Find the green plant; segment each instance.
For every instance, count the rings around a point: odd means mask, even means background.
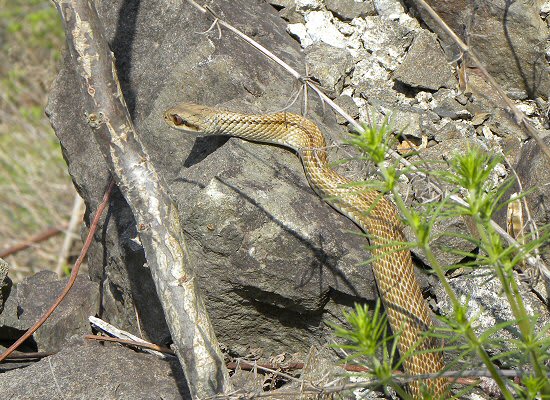
[[[506,245],[490,223],[496,211],[508,203],[502,198],[510,185],[509,180],[497,185],[490,184],[494,169],[502,161],[500,157],[490,155],[475,148],[468,148],[466,152],[453,154],[446,169],[439,164],[428,165],[416,170],[446,184],[453,195],[460,195],[465,200],[463,204],[450,200],[450,196],[415,207],[408,206],[399,191],[397,183],[401,175],[411,172],[411,167],[399,169],[397,164],[390,164],[386,161],[390,143],[390,126],[386,120],[380,126],[367,126],[350,140],[352,144],[377,165],[381,179],[375,185],[382,193],[391,195],[400,212],[404,223],[410,227],[416,239],[407,245],[421,250],[440,281],[452,305],[452,314],[440,318],[443,326],[434,329],[428,334],[446,341],[445,351],[458,351],[463,356],[470,354],[477,356],[495,381],[505,399],[521,399],[550,398],[549,370],[548,366],[550,342],[547,332],[549,325],[537,333],[534,316],[528,313],[520,292],[514,268],[550,238],[548,230],[543,230],[537,238],[531,238],[518,247]],[[460,299],[452,287],[446,275],[447,270],[458,266],[443,266],[435,256],[432,241],[434,223],[443,219],[458,217],[470,219],[473,230],[472,235],[457,235],[475,244],[477,252],[458,252],[467,260],[459,266],[468,269],[483,269],[499,281],[514,318],[485,331],[478,329],[476,316],[472,317],[468,299]],[[392,366],[384,349],[388,340],[383,323],[384,319],[377,306],[373,315],[369,316],[366,309],[358,305],[353,312],[343,315],[351,328],[335,327],[336,335],[345,340],[346,344],[338,346],[351,352],[349,359],[360,359],[384,385],[396,388],[395,377],[391,375],[392,368],[398,367],[405,354],[397,366]],[[514,384],[499,373],[499,365],[520,365],[525,372],[521,379],[521,384]],[[515,340],[507,342],[507,348],[504,352],[494,334],[512,327],[519,333]],[[376,348],[374,341],[380,341]]]
[[[390,337],[387,333],[387,322],[385,313],[381,312],[380,302],[377,301],[371,316],[367,305],[356,304],[354,310],[350,312],[344,312],[344,318],[350,326],[350,329],[334,324],[331,325],[335,331],[336,336],[346,341],[346,344],[340,344],[336,346],[351,353],[346,359],[346,362],[353,361],[359,359],[377,377],[380,384],[391,387],[402,396],[408,396],[402,388],[393,378],[393,373],[394,369],[393,360],[397,352],[397,345],[398,335]],[[390,351],[387,347],[392,344]]]

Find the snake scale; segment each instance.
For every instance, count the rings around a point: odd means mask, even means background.
[[[414,346],[416,353],[437,346],[431,339],[421,339],[422,335],[432,324],[431,313],[423,297],[415,274],[410,252],[398,249],[397,244],[405,241],[402,231],[402,225],[396,209],[391,202],[372,189],[359,189],[350,185],[351,181],[335,172],[328,163],[325,138],[315,123],[298,115],[285,112],[270,114],[244,114],[188,103],[182,103],[164,112],[164,118],[168,125],[177,129],[207,135],[217,135],[232,136],[256,142],[276,144],[292,149],[300,156],[308,182],[314,191],[336,209],[349,218],[369,235],[372,247],[371,252],[374,258],[373,269],[378,288],[393,332],[401,332],[398,350],[403,356]],[[441,352],[429,352],[410,356],[404,362],[404,369],[409,375],[438,373],[444,366]],[[421,384],[425,385],[435,398],[441,397],[446,391],[447,381],[441,378],[409,383],[409,392],[416,398],[421,398]]]

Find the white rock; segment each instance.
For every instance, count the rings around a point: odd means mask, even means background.
[[[364,23],[359,27],[362,31],[361,36],[365,49],[371,52],[379,61],[383,65],[390,71],[396,69],[405,56],[406,51],[412,40],[411,30],[405,26],[401,26],[398,22],[388,20],[387,18],[382,18],[378,16],[370,16],[365,18]]]
[[[331,13],[327,11],[313,11],[305,15],[306,26],[307,32],[314,42],[323,42],[332,46],[345,49],[347,41],[344,35],[340,32],[332,21],[333,17]]]
[[[353,74],[352,81],[352,85],[358,86],[362,83],[370,81],[389,81],[389,74],[387,70],[373,57],[368,57],[358,62],[355,67]]]
[[[486,400],[486,397],[484,397],[478,394],[475,393],[471,393],[467,396],[469,396],[470,400]]]
[[[418,107],[419,107],[425,110],[432,109],[433,107],[433,97],[432,93],[428,92],[421,91],[416,94],[415,99],[417,103]]]
[[[366,29],[367,25],[365,18],[355,18],[349,22],[349,24],[355,31],[359,31],[362,32]]]
[[[482,128],[482,133],[485,138],[490,141],[494,139],[494,135],[491,130],[488,126],[484,125]]]
[[[403,6],[399,0],[374,0],[374,6],[376,11],[378,15],[387,17],[393,19],[394,19],[396,15],[398,19],[400,14],[404,14],[405,10],[404,10]]]
[[[297,11],[302,13],[313,10],[318,10],[322,8],[323,2],[322,0],[297,0],[295,1],[296,5],[296,9]]]
[[[301,23],[294,24],[289,24],[287,27],[287,32],[293,36],[297,37],[303,48],[307,47],[314,43],[313,39],[312,39],[308,33],[305,25]]]
[[[405,13],[399,15],[398,22],[401,25],[407,28],[412,31],[418,31],[422,30],[422,29],[418,20]]]
[[[499,178],[503,178],[507,176],[508,174],[508,173],[505,166],[501,163],[497,163],[494,168],[494,172]]]
[[[339,21],[334,21],[336,26],[341,33],[347,36],[351,35],[356,34],[356,30],[353,26],[348,23],[346,23]]]
[[[348,86],[342,90],[341,96],[345,96],[345,95],[349,96],[353,98],[354,89],[352,87]]]
[[[417,93],[415,97],[416,99],[419,103],[424,102],[428,103],[428,102],[432,101],[433,98],[433,94],[429,92],[421,91]]]
[[[395,22],[392,22],[378,16],[369,16],[364,19],[365,24],[362,27],[363,32],[362,37],[366,49],[374,51],[384,49],[393,42],[400,42],[400,36],[396,36],[399,28]]]
[[[355,59],[362,58],[365,51],[363,47],[363,43],[361,39],[361,34],[358,30],[347,23],[343,23],[339,21],[334,21],[337,28],[345,37],[345,44],[350,53]]]
[[[534,116],[537,111],[537,107],[535,103],[533,102],[517,102],[516,105],[518,109],[519,109],[528,116]]]

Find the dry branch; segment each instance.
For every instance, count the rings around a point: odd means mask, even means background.
[[[66,285],[55,301],[41,317],[38,321],[33,324],[22,336],[5,351],[0,356],[0,362],[4,360],[33,334],[46,321],[68,294],[75,282],[81,265],[85,258],[95,233],[99,224],[99,221],[105,209],[108,204],[111,192],[115,182],[111,181],[105,193],[102,201],[97,210],[81,252],[76,261]]]
[[[93,335],[85,335],[84,338],[88,340],[105,341],[122,344],[123,345],[128,345],[140,348],[153,354],[157,353],[164,354],[175,355],[175,352],[168,348],[151,343],[143,341],[138,341],[123,339],[116,337]]]
[[[160,350],[156,351],[156,349],[151,350],[151,347],[146,347],[151,345],[159,347],[158,346],[148,342],[126,331],[124,331],[100,319],[90,315],[89,319],[90,323],[105,332],[112,336],[104,340],[115,339],[115,338],[122,343],[128,343],[128,341],[135,343],[141,344],[145,348],[150,350],[144,350],[161,358],[164,358],[165,351]],[[170,354],[175,354],[170,348],[168,350]],[[85,337],[88,339],[93,335],[89,335]]]
[[[20,243],[18,243],[0,252],[0,258],[4,258],[26,249],[36,244],[46,240],[62,232],[65,228],[65,226],[60,227],[53,227],[49,228],[42,232]]]
[[[62,277],[64,272],[63,268],[67,261],[71,247],[73,243],[74,237],[76,237],[75,232],[80,224],[81,224],[82,218],[83,199],[77,194],[75,194],[73,205],[73,209],[71,215],[66,231],[64,241],[58,255],[58,260],[55,272],[60,277]]]
[[[81,0],[53,0],[63,20],[70,55],[79,75],[85,103],[87,121],[119,187],[135,217],[146,257],[169,328],[193,398],[206,398],[229,390],[228,374],[194,275],[189,271],[187,252],[184,245],[177,210],[137,136],[118,82],[113,55],[108,46],[104,31],[93,2]]]

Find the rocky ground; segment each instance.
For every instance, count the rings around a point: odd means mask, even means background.
[[[178,206],[194,268],[200,280],[217,333],[229,355],[265,358],[286,352],[303,359],[313,345],[323,348],[332,335],[325,322],[341,322],[342,313],[355,301],[372,302],[377,296],[371,272],[359,263],[369,257],[364,251],[364,238],[357,235],[354,225],[320,201],[307,185],[297,159],[287,151],[230,140],[199,140],[168,131],[160,117],[164,109],[182,100],[264,112],[282,110],[297,92],[297,83],[258,53],[223,30],[221,39],[215,28],[203,35],[212,23],[185,3],[171,10],[121,1],[99,3],[99,11],[112,42],[127,102],[150,156],[167,183]],[[495,154],[505,154],[510,164],[499,166],[493,180],[501,182],[514,166],[525,188],[537,188],[531,197],[533,219],[541,225],[548,222],[546,207],[550,189],[548,169],[539,150],[513,122],[497,95],[476,70],[441,33],[437,24],[411,5],[394,0],[282,0],[263,1],[211,1],[216,12],[322,86],[326,94],[356,119],[378,121],[389,116],[396,131],[402,132],[400,150],[412,145],[425,158],[443,158],[474,143]],[[166,361],[115,346],[82,343],[81,336],[92,331],[86,316],[96,314],[116,325],[164,345],[170,342],[130,210],[121,195],[115,194],[109,215],[103,222],[89,256],[90,280],[82,276],[65,304],[34,337],[26,349],[59,353],[18,370],[19,364],[4,364],[0,390],[14,398],[120,398],[185,398],[186,390],[174,360]],[[544,137],[548,136],[548,96],[550,92],[548,29],[549,2],[515,1],[505,11],[494,1],[485,1],[472,10],[469,2],[440,2],[433,6],[464,37],[480,56],[491,73]],[[66,60],[51,96],[48,110],[60,141],[73,179],[88,208],[87,224],[101,197],[108,173],[84,120],[67,116],[84,115],[72,65]],[[0,317],[0,336],[7,341],[18,336],[54,298],[62,284],[44,272],[10,290],[1,290],[4,310]],[[511,317],[494,282],[475,274],[450,279],[458,294],[471,295],[472,312],[484,311],[479,321],[484,329]],[[320,125],[334,144],[341,145],[347,136],[346,120],[334,115],[312,95],[307,115]],[[527,308],[540,316],[540,324],[548,323],[548,297],[544,285],[522,288]],[[450,308],[439,284],[419,271],[425,292],[436,312],[445,314]],[[375,169],[353,164],[340,167],[354,178],[368,178]],[[411,201],[423,201],[426,195],[410,181],[401,182]],[[330,156],[338,160],[349,154],[347,148],[337,145]],[[452,221],[438,229],[464,231],[462,221]],[[439,243],[471,252],[465,241]],[[336,360],[335,354],[327,350],[320,358]],[[474,398],[492,398],[479,390]],[[381,398],[375,391],[362,398]],[[299,101],[289,109],[299,113]],[[28,381],[33,381],[33,392],[28,391]],[[501,24],[504,11],[508,24]]]

